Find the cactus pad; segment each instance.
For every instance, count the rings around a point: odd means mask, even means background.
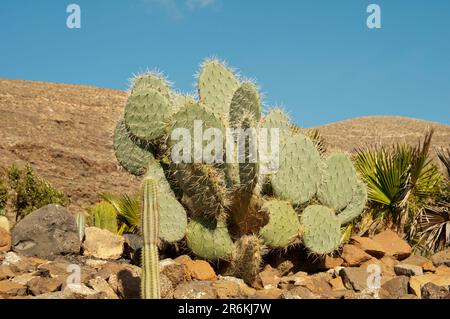
[[[166,126],[170,118],[172,110],[172,105],[166,97],[154,89],[147,89],[138,91],[129,97],[125,107],[125,122],[130,132],[137,137],[146,141],[152,141],[160,138],[164,136]]]
[[[213,220],[225,211],[225,209],[229,204],[229,195],[226,186],[225,176],[223,172],[209,165],[203,164],[174,164],[172,167],[176,178],[182,190],[191,200],[193,204],[193,215],[209,217]]]
[[[230,109],[230,126],[236,128],[243,127],[242,122],[243,119],[250,117],[252,118],[254,123],[257,124],[261,117],[261,113],[262,109],[261,102],[258,90],[253,83],[249,82],[245,82],[234,94],[231,102]]]
[[[303,237],[303,243],[311,252],[318,254],[327,254],[333,252],[339,247],[341,238],[340,223],[337,217],[333,211],[325,206],[311,205],[304,210],[300,218],[300,222],[304,232]]]
[[[293,243],[299,235],[300,225],[297,214],[290,204],[288,202],[276,200],[272,200],[265,203],[262,210],[267,210],[269,215],[269,223],[263,227],[260,232],[261,237],[264,239],[265,244],[273,248],[284,248]]]
[[[219,223],[215,225],[211,222],[204,219],[193,219],[188,224],[186,237],[187,245],[196,256],[210,260],[224,259],[230,257],[233,253],[234,249],[234,245],[231,238],[225,223]]]
[[[352,162],[347,156],[341,153],[336,153],[329,156],[324,162],[324,170],[321,183],[317,195],[320,202],[324,205],[331,208],[336,211],[338,211],[346,207],[352,199],[357,180],[356,172]]]
[[[222,121],[213,114],[213,112],[197,103],[193,104],[189,104],[174,114],[171,122],[169,132],[170,134],[168,142],[169,148],[174,146],[180,141],[172,139],[173,138],[172,134],[178,129],[188,129],[190,136],[189,136],[191,147],[191,158],[189,162],[203,162],[203,153],[207,148],[209,141],[203,140],[203,136],[196,136],[199,134],[195,134],[195,125],[196,121],[200,121],[198,123],[204,134],[208,129],[218,129],[223,136],[225,130]],[[199,147],[196,148],[194,138],[202,143]],[[216,153],[213,150],[211,153],[214,157]],[[223,154],[220,154],[220,157],[223,161]],[[197,161],[197,157],[201,159],[201,161]],[[222,152],[223,147],[218,151]],[[224,140],[220,140],[222,144]]]
[[[173,99],[172,98],[172,94],[169,82],[160,74],[152,72],[147,72],[149,73],[144,73],[135,77],[132,82],[131,91],[132,96],[137,93],[142,91],[146,91],[150,89],[156,90],[169,100]]]
[[[114,144],[115,154],[118,161],[129,173],[138,176],[145,174],[147,168],[147,164],[154,159],[154,157],[147,146],[132,135],[127,129],[123,119],[117,125],[114,134]]]
[[[267,129],[277,128],[281,131],[287,132],[290,129],[291,125],[289,117],[281,108],[276,108],[272,110],[263,118],[262,124],[262,128],[263,127]]]
[[[199,75],[198,86],[200,101],[204,103],[216,113],[227,114],[229,113],[231,100],[235,92],[239,87],[239,81],[235,76],[232,71],[219,61],[215,59],[208,60],[203,63],[201,71]]]
[[[300,134],[298,135],[288,135],[281,147],[279,161],[279,169],[272,177],[271,181],[274,193],[283,200],[287,200],[294,204],[303,204],[312,198],[317,192],[321,179],[321,164],[320,155],[313,143],[309,138]]]
[[[185,235],[187,224],[187,216],[186,212],[184,208],[177,200],[172,193],[168,193],[163,191],[159,193],[160,216],[160,220],[159,235],[160,239],[170,243],[174,243],[182,239]]]
[[[358,217],[363,211],[365,207],[367,200],[367,192],[366,185],[361,180],[357,180],[357,182],[353,192],[353,196],[351,201],[345,209],[339,214],[338,213],[338,218],[342,226],[350,222],[354,219]]]

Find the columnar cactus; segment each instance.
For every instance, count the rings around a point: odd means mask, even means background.
[[[250,280],[255,269],[244,275],[243,263],[255,257],[251,264],[258,268],[266,249],[284,249],[291,245],[302,243],[314,254],[328,254],[338,249],[341,243],[341,227],[356,218],[364,208],[367,198],[365,185],[359,180],[351,161],[344,153],[334,153],[325,158],[314,137],[306,135],[292,123],[287,114],[279,108],[272,109],[266,116],[261,115],[263,108],[259,92],[254,83],[240,80],[233,71],[215,58],[204,63],[198,77],[198,99],[173,93],[167,81],[158,74],[141,74],[133,83],[125,109],[124,119],[119,122],[115,132],[114,145],[119,163],[132,174],[139,176],[145,174],[152,176],[160,186],[160,239],[167,242],[173,242],[184,239],[188,248],[197,256],[212,260],[229,259],[235,272]],[[259,142],[259,128],[278,129],[281,137],[278,171],[268,174],[262,173],[260,157],[249,151],[249,146]],[[240,141],[235,138],[230,141],[235,146],[233,153],[224,144],[218,149],[210,146],[212,135],[187,142],[187,149],[180,146],[181,133],[190,133],[191,138],[212,129],[228,137],[228,128],[254,134],[245,136]],[[224,161],[240,154],[246,160],[240,163]],[[244,153],[239,154],[239,142],[245,146]],[[210,161],[207,152],[220,161]]]
[[[160,283],[159,260],[158,245],[159,223],[159,205],[158,186],[156,181],[150,177],[146,177],[143,182],[142,187],[142,198],[141,231],[143,236],[142,259],[141,297],[144,299],[160,299]]]

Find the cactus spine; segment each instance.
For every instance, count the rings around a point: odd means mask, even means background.
[[[143,237],[142,262],[141,295],[143,299],[161,299],[160,290],[159,257],[158,252],[159,218],[158,186],[156,181],[149,177],[145,177],[142,188],[142,216],[141,229]]]

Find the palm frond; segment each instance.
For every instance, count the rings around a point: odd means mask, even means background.
[[[117,218],[120,226],[123,232],[131,233],[135,233],[139,232],[140,228],[140,211],[141,205],[140,201],[138,197],[131,197],[127,195],[116,196],[116,195],[105,193],[99,195],[102,199],[108,202],[116,209],[117,213]],[[122,228],[124,224],[126,226],[123,228]]]

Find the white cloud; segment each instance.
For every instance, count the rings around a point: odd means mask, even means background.
[[[219,3],[220,0],[142,0],[145,4],[150,5],[154,7],[159,7],[166,11],[166,12],[171,18],[178,19],[182,18],[185,14],[187,10],[192,11],[198,9],[202,9],[215,6]]]

